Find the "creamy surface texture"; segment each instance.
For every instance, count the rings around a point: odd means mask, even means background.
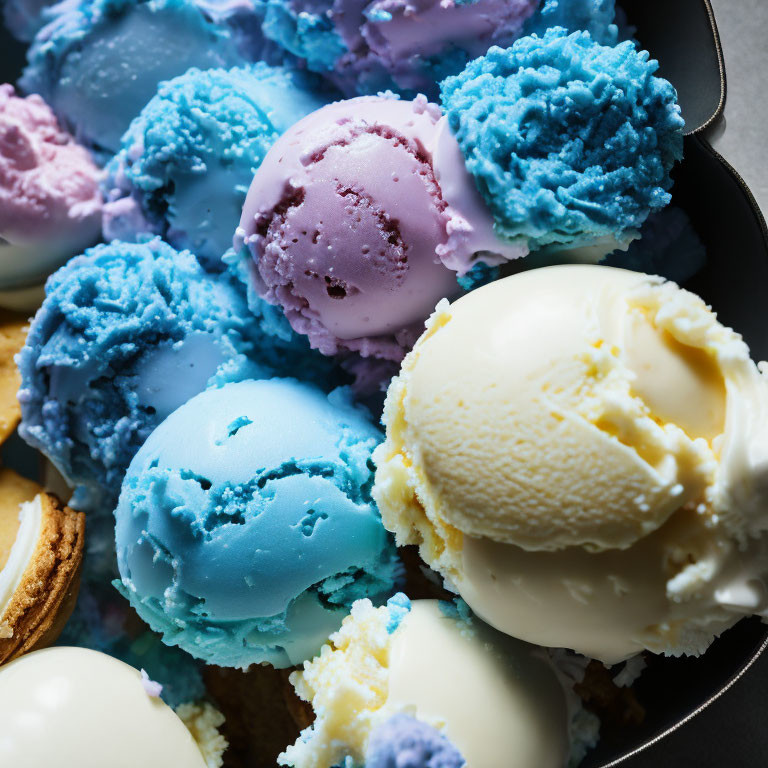
[[[739,335],[721,325],[700,299],[659,278],[596,265],[542,268],[493,283],[451,304],[441,304],[389,390],[385,412],[388,439],[374,454],[378,466],[375,493],[384,521],[402,543],[420,544],[423,557],[454,584],[476,613],[499,629],[532,642],[571,648],[612,663],[645,648],[673,653],[702,652],[714,636],[742,616],[765,610],[765,588],[753,584],[747,593],[734,587],[735,570],[746,561],[751,580],[762,583],[765,545],[761,538],[768,506],[768,437],[765,432],[768,386]]]
[[[356,602],[349,617],[319,655],[291,678],[300,696],[311,701],[317,719],[279,759],[280,764],[302,768],[330,768],[350,757],[355,765],[365,764],[372,733],[396,714],[403,713],[443,732],[471,768],[562,768],[569,758],[569,714],[564,690],[551,663],[539,650],[497,632],[478,621],[461,618],[452,604],[429,600],[410,601],[398,594],[384,608],[374,608],[368,600]]]
[[[23,575],[33,556],[40,536],[42,520],[42,508],[39,494],[32,501],[19,503],[17,517],[18,525],[11,527],[0,521],[0,533],[8,533],[16,529],[12,545],[5,560],[0,557],[0,623],[16,590],[21,582]]]
[[[57,647],[28,654],[0,669],[0,722],[4,723],[0,737],[0,764],[20,768],[38,768],[45,765],[55,765],[61,768],[134,768],[206,768],[206,763],[191,734],[172,710],[158,698],[150,697],[145,691],[138,671],[104,654],[84,649]]]
[[[415,711],[416,717],[442,729],[472,768],[496,768],[502,764],[514,768],[556,768],[565,764],[568,753],[566,704],[562,688],[549,664],[537,655],[534,648],[483,628],[473,636],[462,623],[443,614],[437,600],[414,601],[411,610],[393,636],[389,662],[390,674],[387,705],[396,711]]]

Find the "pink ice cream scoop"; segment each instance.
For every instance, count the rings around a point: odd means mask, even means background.
[[[97,240],[100,233],[102,199],[99,188],[99,172],[88,152],[60,127],[50,108],[37,94],[23,98],[16,96],[12,86],[0,83],[0,290],[14,289],[39,283],[53,270]]]
[[[492,223],[464,166],[462,155],[439,110],[422,96],[411,102],[382,97],[362,97],[329,105],[309,115],[289,129],[268,152],[251,183],[235,242],[238,251],[245,245],[252,260],[250,270],[257,292],[270,303],[281,306],[293,329],[309,337],[311,345],[327,355],[349,350],[368,357],[399,361],[423,328],[423,323],[440,299],[459,293],[456,277],[472,268],[478,252],[484,252],[483,261],[494,264],[524,253],[519,247],[500,242],[493,233]]]

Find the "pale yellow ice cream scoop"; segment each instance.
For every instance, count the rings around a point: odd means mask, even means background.
[[[444,574],[482,618],[506,632],[540,644],[569,647],[607,661],[616,661],[642,649],[672,652],[700,652],[716,634],[743,615],[764,610],[764,596],[752,580],[748,598],[734,600],[734,571],[743,565],[747,548],[751,565],[763,561],[761,533],[768,510],[768,387],[740,336],[722,325],[699,298],[653,276],[591,265],[542,268],[492,283],[451,304],[442,303],[389,389],[384,418],[388,437],[374,456],[378,467],[374,492],[384,520],[401,544],[418,543],[427,562]],[[728,584],[728,600],[721,600],[724,582]]]
[[[58,647],[28,654],[0,669],[0,721],[3,725],[0,737],[0,764],[17,768],[39,768],[44,765],[68,768],[203,768],[222,762],[207,763],[192,735],[178,716],[160,699],[152,696],[145,690],[139,671],[102,653],[86,649]]]
[[[351,761],[354,765],[385,764],[370,757],[374,733],[395,715],[404,713],[442,732],[471,768],[562,768],[569,762],[569,700],[559,677],[545,652],[496,632],[478,621],[459,616],[452,604],[429,600],[409,601],[399,594],[385,607],[376,608],[367,600],[357,601],[340,629],[316,658],[290,677],[301,697],[311,702],[316,714],[315,722],[277,761],[293,768],[329,768]],[[407,605],[402,616],[392,603],[402,598]]]

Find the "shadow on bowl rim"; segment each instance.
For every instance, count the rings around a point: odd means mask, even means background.
[[[736,169],[721,155],[716,151],[702,133],[723,115],[727,91],[727,83],[723,52],[714,12],[710,0],[701,0],[711,28],[720,77],[720,96],[716,108],[709,117],[686,135],[690,135],[700,147],[716,159],[732,177],[746,197],[753,214],[761,229],[763,240],[768,252],[768,224],[752,192]],[[764,626],[760,644],[751,653],[740,668],[715,692],[677,721],[620,756],[599,764],[596,768],[614,768],[639,755],[660,742],[668,736],[686,725],[736,685],[754,665],[768,648],[768,626]]]
[[[687,724],[732,688],[749,670],[758,660],[768,647],[768,627],[766,625],[762,642],[742,667],[715,693],[681,719],[675,723],[623,755],[608,762],[600,764],[597,768],[613,768],[636,756],[657,744],[665,738]]]

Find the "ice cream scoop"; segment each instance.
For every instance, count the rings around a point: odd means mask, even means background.
[[[326,355],[349,349],[364,356],[399,361],[438,297],[458,294],[448,269],[461,276],[480,265],[493,266],[544,247],[588,250],[587,258],[597,260],[618,247],[626,247],[650,212],[668,204],[671,167],[682,151],[682,121],[671,84],[652,75],[658,65],[628,42],[615,47],[597,45],[585,31],[568,35],[560,27],[540,37],[522,38],[509,49],[494,48],[441,86],[445,116],[421,96],[410,103],[380,96],[337,102],[310,115],[287,131],[268,153],[251,184],[236,241],[246,245],[255,264],[251,274],[259,295],[282,308],[292,326]]]
[[[239,667],[266,662],[280,668],[298,664],[311,657],[338,626],[355,598],[389,596],[401,567],[369,494],[374,474],[369,456],[381,436],[363,411],[353,405],[343,389],[328,396],[314,387],[288,378],[235,383],[202,393],[175,411],[152,433],[129,466],[116,512],[116,542],[122,591],[142,618],[171,645],[176,645],[211,664]]]
[[[180,649],[168,646],[138,618],[131,606],[116,593],[111,581],[119,576],[114,549],[114,507],[117,500],[108,500],[106,508],[82,506],[88,525],[88,537],[80,574],[80,586],[76,603],[59,637],[57,645],[80,647],[102,652],[135,668],[145,670],[148,676],[161,688],[160,695],[164,702],[175,709],[184,703],[201,702],[206,696],[206,686],[203,681],[200,663]],[[80,504],[82,488],[78,488],[70,504]]]
[[[419,766],[437,765],[443,768],[461,768],[466,765],[466,761],[454,744],[437,728],[410,715],[399,713],[389,718],[372,732],[366,752],[365,761],[366,768],[384,768],[401,763]]]
[[[449,305],[440,306],[389,389],[384,417],[388,439],[377,452],[376,497],[385,523],[401,543],[418,543],[426,561],[445,575],[479,616],[505,632],[539,644],[570,648],[612,664],[645,648],[673,654],[702,652],[714,637],[743,616],[765,611],[765,513],[768,490],[768,445],[762,425],[768,409],[768,387],[739,335],[722,325],[699,298],[659,278],[606,267],[586,265],[538,269],[490,284]]]
[[[599,257],[630,241],[650,213],[665,206],[670,201],[671,168],[682,156],[682,120],[673,85],[655,75],[659,65],[630,40],[614,46],[598,44],[584,30],[570,34],[560,27],[539,35],[524,36],[508,49],[494,48],[441,85],[441,102],[471,174],[492,214],[497,232],[507,238],[524,240],[530,249],[603,248]]]
[[[76,599],[84,547],[85,516],[67,508],[35,483],[19,476],[11,470],[2,468],[0,475],[0,665],[30,651],[51,644],[56,640],[73,608]]]
[[[329,105],[295,124],[271,148],[254,177],[244,207],[237,240],[245,260],[253,260],[250,271],[256,289],[267,302],[281,306],[293,329],[308,336],[311,345],[327,355],[350,350],[365,356],[399,361],[418,335],[424,321],[440,298],[460,293],[455,274],[470,271],[480,250],[492,265],[526,252],[498,240],[439,109],[421,97],[411,102],[382,97],[363,97]]]
[[[376,610],[369,601],[359,601],[321,654],[290,677],[301,697],[313,703],[315,722],[277,761],[292,768],[328,768],[345,763],[370,766],[409,765],[472,766],[476,768],[562,768],[567,762],[569,751],[569,715],[565,692],[554,669],[544,652],[505,636],[459,612],[453,604],[429,600],[410,601],[400,593]],[[435,762],[406,762],[416,753],[433,758]]]
[[[266,0],[263,32],[286,52],[304,62],[310,70],[324,74],[348,96],[372,94],[391,89],[411,94],[424,93],[430,97],[437,96],[437,85],[444,77],[458,73],[469,60],[486,52],[491,45],[509,45],[520,35],[524,24],[538,4],[538,0],[472,0],[465,2],[450,0],[341,0],[321,4],[310,0]]]
[[[244,63],[246,59],[229,27],[194,0],[68,0],[57,5],[48,22],[37,34],[28,54],[28,64],[20,81],[21,88],[29,93],[40,93],[67,127],[83,142],[101,152],[113,154],[120,150],[120,139],[132,121],[155,93],[160,82],[177,76],[194,66],[201,68],[230,67]]]
[[[138,244],[116,242],[98,246],[74,259],[48,280],[46,301],[34,319],[18,361],[23,383],[19,392],[22,414],[20,433],[25,440],[48,456],[71,485],[85,485],[116,500],[128,463],[150,433],[173,410],[206,387],[226,381],[272,374],[276,370],[291,370],[311,378],[316,370],[306,345],[267,315],[258,316],[248,309],[242,283],[227,275],[209,276],[189,251],[177,251],[158,238]]]
[[[102,202],[98,170],[87,151],[60,127],[50,108],[39,96],[18,97],[11,85],[0,85],[0,304],[13,306],[14,289],[36,286],[65,261],[96,241],[100,235]]]
[[[288,70],[260,65],[229,70],[192,70],[160,86],[157,94],[149,101],[123,137],[121,150],[107,166],[107,203],[104,210],[104,237],[132,241],[144,233],[160,235],[175,248],[188,248],[209,268],[224,268],[220,257],[230,249],[250,181],[269,147],[288,126],[324,104],[321,94],[311,91],[305,78]]]
[[[4,693],[0,705],[0,717],[3,723],[3,738],[0,742],[0,757],[5,765],[29,768],[52,764],[66,768],[101,768],[106,765],[116,768],[134,768],[140,765],[149,768],[200,768],[219,763],[207,763],[193,737],[176,714],[158,698],[147,692],[139,671],[104,654],[80,648],[58,647],[29,654],[0,669],[0,684]]]

